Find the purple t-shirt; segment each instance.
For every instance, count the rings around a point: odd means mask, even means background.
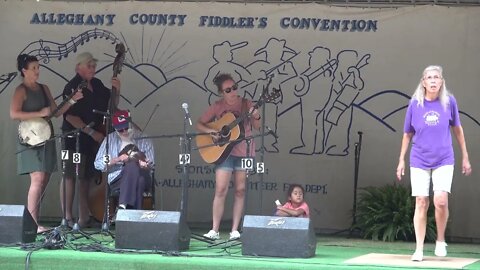
[[[461,124],[456,100],[453,96],[449,96],[449,104],[445,111],[439,99],[432,101],[424,100],[424,106],[419,106],[417,101],[412,99],[409,104],[405,118],[404,129],[404,133],[413,133],[412,145],[410,155],[410,166],[423,169],[434,169],[446,165],[454,165],[454,155],[450,130],[450,126],[460,126]]]

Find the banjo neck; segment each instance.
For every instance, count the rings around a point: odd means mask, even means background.
[[[75,90],[73,90],[59,105],[58,103],[57,107],[47,116],[43,118],[48,121],[53,117],[54,117],[56,113],[62,109],[70,99],[72,99],[75,94],[81,89],[84,89],[88,87],[88,83],[86,80],[82,80],[82,82],[77,86]]]

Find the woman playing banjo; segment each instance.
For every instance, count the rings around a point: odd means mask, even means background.
[[[19,120],[28,125],[28,122],[37,119],[48,119],[53,116],[57,117],[61,115],[78,100],[83,97],[82,90],[77,91],[68,101],[63,103],[67,105],[57,109],[56,104],[49,89],[46,85],[37,82],[39,75],[39,63],[37,57],[25,54],[17,56],[17,68],[23,78],[22,83],[16,87],[10,106],[10,117],[15,120]],[[40,201],[49,179],[51,173],[57,170],[57,162],[55,142],[49,141],[33,146],[21,138],[21,133],[19,139],[17,143],[17,148],[19,152],[17,155],[17,172],[19,175],[30,174],[30,185],[28,193],[28,200],[27,207],[35,222],[38,224]],[[46,227],[38,226],[37,232],[42,232],[46,230]]]

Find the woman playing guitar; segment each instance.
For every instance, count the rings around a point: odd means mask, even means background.
[[[228,156],[217,165],[215,177],[216,184],[215,195],[212,208],[213,222],[212,228],[204,237],[214,240],[219,239],[219,229],[220,223],[224,210],[224,204],[231,176],[234,175],[235,183],[235,193],[233,211],[233,218],[232,229],[230,235],[231,240],[240,238],[240,234],[238,228],[243,211],[245,193],[246,171],[241,168],[241,159],[247,156],[247,145],[245,140],[232,145]],[[196,127],[201,132],[211,133],[214,141],[220,142],[229,140],[230,134],[230,130],[221,130],[215,129],[211,121],[222,118],[225,114],[232,113],[237,117],[247,112],[250,117],[239,123],[245,133],[245,136],[250,136],[252,132],[252,127],[258,130],[260,127],[260,114],[253,106],[252,101],[243,98],[238,95],[238,87],[232,78],[230,74],[220,74],[214,79],[214,83],[217,87],[218,91],[222,98],[210,106],[203,114],[198,121]],[[248,156],[253,157],[255,153],[255,145],[253,140],[250,146],[250,152]]]
[[[46,118],[57,117],[61,115],[70,107],[83,97],[82,90],[77,91],[71,98],[70,97],[62,108],[57,106],[47,85],[41,84],[37,81],[39,77],[39,63],[37,57],[25,54],[17,56],[17,68],[23,78],[22,83],[16,88],[11,102],[10,111],[10,117],[16,120],[27,121],[33,119]],[[39,210],[41,197],[49,180],[50,174],[57,170],[57,162],[55,142],[50,141],[29,149],[26,145],[21,144],[19,139],[17,145],[17,149],[22,152],[17,153],[17,171],[19,175],[29,174],[31,183],[28,194],[28,201],[27,206],[30,213],[34,220],[38,224]],[[38,226],[38,232],[46,231],[44,227]]]

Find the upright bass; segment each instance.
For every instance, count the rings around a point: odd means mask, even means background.
[[[95,185],[91,186],[91,189],[89,193],[89,207],[92,214],[97,220],[103,220],[105,209],[105,199],[107,179],[108,179],[107,175],[103,175],[95,181]],[[113,63],[113,77],[117,77],[121,73],[125,56],[125,47],[123,43],[116,44],[115,50],[117,54]],[[118,110],[116,102],[119,96],[117,94],[119,90],[112,86],[110,98],[108,106],[108,111],[113,114]],[[111,128],[105,125],[98,130],[101,132],[107,137],[106,131]]]

